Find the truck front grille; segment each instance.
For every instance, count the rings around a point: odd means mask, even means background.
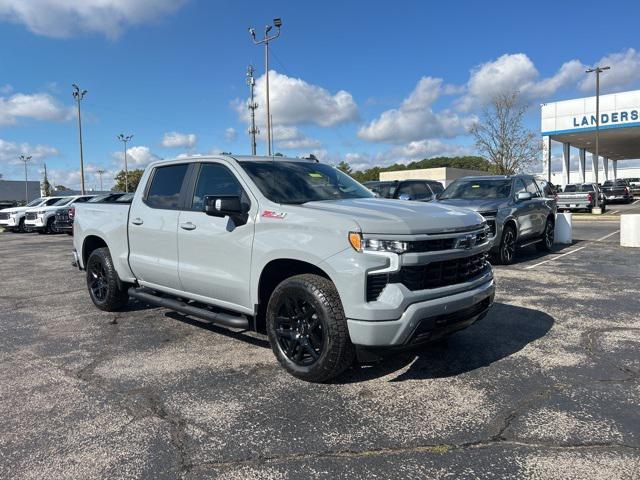
[[[487,225],[489,229],[489,236],[492,237],[496,235],[496,223],[495,219],[487,219]]]
[[[6,220],[10,218],[10,214],[8,213],[6,213],[0,212],[0,220]]]
[[[37,219],[37,213],[35,212],[28,212],[25,214],[25,218],[28,220],[33,220]]]
[[[485,273],[490,268],[487,259],[487,252],[457,259],[434,262],[420,266],[404,266],[397,272],[389,274],[372,274],[367,277],[367,301],[375,301],[388,283],[400,283],[412,291],[444,287],[466,282]]]

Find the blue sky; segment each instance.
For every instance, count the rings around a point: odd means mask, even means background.
[[[88,187],[97,186],[96,169],[106,169],[105,187],[110,187],[113,173],[123,167],[117,133],[134,133],[130,151],[131,165],[142,167],[154,158],[218,152],[248,153],[245,70],[249,63],[255,64],[259,78],[264,73],[263,49],[252,44],[246,28],[254,25],[260,34],[275,15],[283,18],[282,36],[272,44],[272,106],[276,150],[293,156],[312,152],[331,164],[345,159],[358,168],[441,155],[473,153],[473,142],[465,132],[489,97],[502,90],[518,89],[532,106],[527,121],[532,129],[539,131],[539,102],[590,95],[593,88],[583,69],[603,60],[613,66],[603,79],[604,93],[640,87],[640,56],[637,31],[640,6],[637,2],[425,2],[419,1],[315,2],[167,0],[0,0],[0,171],[6,179],[23,177],[15,158],[22,152],[34,155],[29,176],[36,177],[45,161],[54,181],[72,187],[79,186],[77,128],[70,83],[75,82],[88,91],[82,106]],[[259,123],[264,121],[263,79],[258,78]],[[265,152],[264,142],[258,142],[258,153]]]

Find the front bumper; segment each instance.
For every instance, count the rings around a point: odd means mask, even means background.
[[[45,223],[43,219],[41,218],[37,218],[33,220],[25,220],[24,224],[25,224],[26,227],[36,230],[40,229],[45,227]]]
[[[9,228],[9,229],[17,227],[19,224],[19,222],[16,222],[15,218],[9,217],[11,218],[7,219],[0,220],[0,228]]]
[[[468,326],[486,314],[493,301],[495,293],[495,282],[491,280],[471,290],[448,296],[411,304],[399,319],[390,321],[368,321],[347,319],[351,341],[357,345],[372,347],[377,346],[399,346],[431,340]]]

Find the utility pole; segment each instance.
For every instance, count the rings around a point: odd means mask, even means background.
[[[103,181],[102,176],[105,172],[105,170],[103,169],[98,169],[97,172],[98,176],[99,174],[100,182],[100,191],[103,191]]]
[[[600,116],[599,111],[600,79],[600,74],[604,71],[610,69],[610,66],[601,67],[597,65],[596,67],[586,70],[586,73],[596,73],[596,126],[595,149],[595,156],[597,164],[595,170],[595,183],[598,184],[599,166],[599,130]],[[599,195],[595,195],[595,206],[598,207],[599,205]]]
[[[85,193],[84,165],[83,158],[83,143],[82,138],[81,115],[81,102],[83,98],[87,92],[87,90],[81,90],[75,82],[72,86],[73,90],[72,95],[76,100],[77,104],[78,120],[79,142],[80,152],[80,159],[81,181],[81,194],[84,195]]]
[[[261,40],[256,40],[256,33],[254,28],[249,28],[249,32],[252,37],[254,44],[258,45],[263,44],[265,47],[265,69],[266,91],[266,107],[267,133],[268,137],[267,140],[268,154],[270,157],[272,153],[271,122],[269,88],[269,42],[279,37],[282,24],[282,20],[279,18],[274,18],[273,25],[269,25],[265,26],[264,38]],[[274,25],[278,31],[273,35],[269,37],[269,33],[272,29]]]
[[[25,204],[26,206],[29,202],[28,193],[28,185],[27,168],[27,164],[32,158],[32,156],[19,155],[21,156],[17,157],[24,163],[25,181]]]
[[[253,75],[254,71],[254,67],[251,65],[249,65],[247,71],[247,84],[250,90],[250,99],[248,107],[250,111],[251,125],[249,129],[249,133],[251,136],[251,147],[252,155],[255,156],[256,154],[256,136],[259,132],[256,126],[255,121],[255,111],[258,107],[258,105],[254,100],[254,92],[255,80]]]
[[[128,176],[127,153],[127,144],[133,137],[133,135],[129,135],[125,136],[124,134],[120,134],[116,137],[123,142],[124,146],[124,152],[125,174],[125,192],[128,193]]]

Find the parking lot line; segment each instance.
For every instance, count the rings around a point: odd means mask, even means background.
[[[532,265],[525,267],[525,269],[531,269],[536,267],[547,263],[557,259],[577,252],[585,248],[590,244],[602,241],[620,232],[619,229],[615,231],[601,237],[595,240],[587,242],[587,245],[582,246],[568,252],[555,256],[554,257]]]

